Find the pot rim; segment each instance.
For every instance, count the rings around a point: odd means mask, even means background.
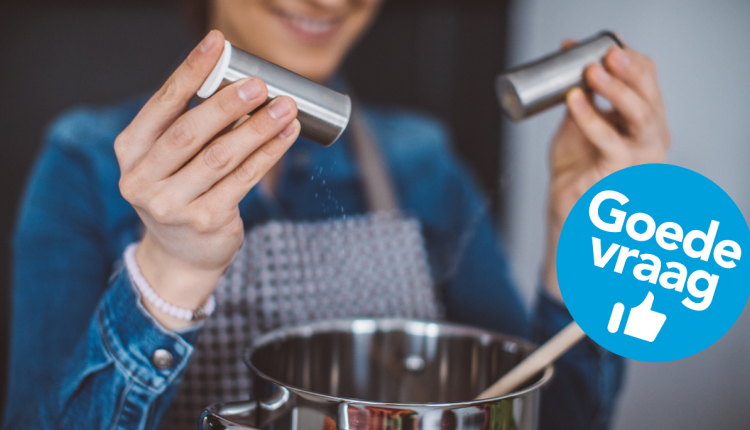
[[[344,402],[357,405],[415,409],[415,407],[444,408],[469,407],[494,402],[505,399],[518,397],[539,389],[551,379],[554,373],[554,366],[550,365],[545,368],[542,375],[537,381],[525,388],[502,396],[483,399],[451,403],[391,403],[328,395],[305,389],[280,381],[259,370],[251,361],[252,353],[272,342],[292,337],[310,337],[316,333],[342,331],[358,333],[368,333],[394,331],[418,332],[423,331],[422,335],[430,336],[429,330],[439,329],[431,336],[436,336],[446,330],[449,335],[472,335],[484,343],[494,339],[512,342],[530,352],[538,346],[527,341],[506,335],[456,323],[428,321],[399,318],[349,318],[318,321],[304,324],[276,329],[259,336],[245,352],[244,361],[247,367],[259,377],[298,394],[314,396],[335,402]]]

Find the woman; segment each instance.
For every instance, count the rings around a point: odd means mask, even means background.
[[[345,54],[375,16],[380,0],[209,0],[209,33],[153,97],[108,108],[79,110],[66,115],[53,126],[26,193],[15,240],[15,287],[10,394],[5,427],[67,428],[71,427],[153,429],[193,421],[199,411],[175,412],[176,405],[188,405],[184,388],[205,360],[189,360],[201,349],[198,334],[213,320],[195,321],[223,304],[212,296],[242,244],[244,235],[264,226],[270,220],[305,221],[330,219],[331,205],[321,205],[316,193],[326,192],[346,214],[363,214],[371,208],[362,191],[366,186],[357,166],[354,130],[348,130],[334,146],[325,149],[298,137],[295,103],[288,97],[277,98],[231,132],[224,129],[266,100],[266,84],[252,77],[228,86],[199,106],[189,109],[190,102],[221,54],[225,37],[237,46],[316,81],[338,86],[334,74]],[[585,75],[593,90],[611,102],[615,112],[600,113],[580,89],[567,94],[568,113],[552,143],[547,247],[540,300],[530,321],[508,279],[505,259],[496,246],[489,221],[480,211],[480,198],[466,171],[451,156],[443,129],[436,122],[415,114],[364,109],[362,117],[385,162],[400,209],[415,216],[421,226],[433,279],[440,286],[437,296],[447,319],[544,341],[572,320],[562,303],[555,273],[555,251],[561,226],[576,200],[596,181],[614,171],[638,163],[663,161],[670,140],[653,62],[633,50],[614,48],[607,55],[605,65],[591,65]],[[622,361],[587,340],[559,361],[558,373],[543,402],[542,428],[605,428],[622,377]],[[451,262],[459,242],[462,258]]]

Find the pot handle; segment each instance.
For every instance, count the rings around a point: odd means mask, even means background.
[[[198,426],[198,430],[256,430],[257,420],[256,412],[258,408],[257,402],[253,400],[233,402],[218,403],[208,406],[201,414]]]

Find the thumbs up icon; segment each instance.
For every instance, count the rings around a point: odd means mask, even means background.
[[[666,320],[666,315],[651,310],[654,299],[653,293],[649,292],[647,296],[641,304],[631,309],[628,318],[624,332],[627,335],[650,342],[654,341]],[[614,333],[618,330],[624,309],[623,303],[616,303],[612,312],[608,326],[608,331]]]

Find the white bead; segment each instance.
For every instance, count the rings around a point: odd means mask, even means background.
[[[127,247],[124,254],[125,265],[131,276],[135,285],[146,300],[156,306],[159,310],[176,318],[187,320],[193,320],[193,311],[191,310],[177,307],[163,300],[150,286],[141,273],[134,256],[138,244],[134,243]],[[204,315],[209,316],[214,312],[216,306],[215,297],[210,296],[203,308]]]

